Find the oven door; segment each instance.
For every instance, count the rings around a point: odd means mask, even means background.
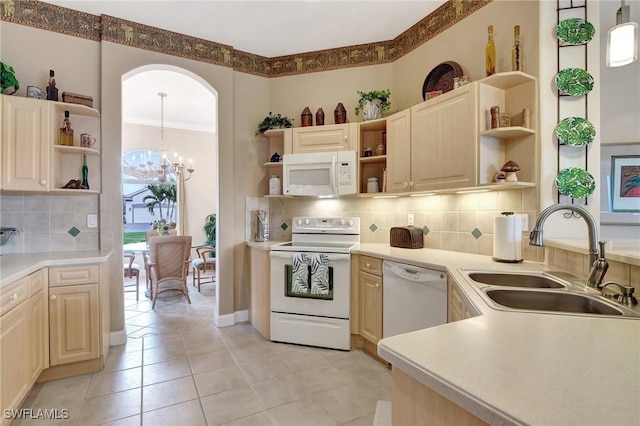
[[[328,267],[323,277],[314,276],[314,257],[321,253],[305,253],[309,264],[301,266],[308,269],[306,274],[301,274],[304,280],[294,271],[300,269],[300,264],[294,267],[294,263],[300,263],[299,253],[280,251],[270,251],[271,260],[270,269],[271,305],[272,312],[289,313],[304,315],[311,315],[335,318],[348,319],[350,311],[350,254],[339,254],[331,253],[325,254],[328,260],[324,264]]]

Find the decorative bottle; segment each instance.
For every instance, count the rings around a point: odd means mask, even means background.
[[[486,46],[486,76],[489,76],[495,74],[496,56],[495,46],[493,36],[493,25],[488,25],[488,40]]]
[[[278,175],[272,175],[269,181],[269,195],[281,195],[281,181]]]
[[[523,64],[523,60],[520,42],[520,25],[515,25],[514,28],[514,43],[512,49],[512,71],[524,71]]]
[[[59,145],[73,146],[73,139],[74,131],[71,127],[71,123],[69,119],[69,111],[64,111],[65,119],[64,117],[63,125],[59,131]]]
[[[58,89],[56,88],[56,84],[54,76],[54,70],[50,70],[49,72],[50,76],[49,77],[49,81],[47,89],[47,99],[50,100],[54,101],[58,101]]]
[[[81,188],[84,189],[89,189],[88,174],[87,157],[88,156],[84,155],[83,156],[82,177]]]

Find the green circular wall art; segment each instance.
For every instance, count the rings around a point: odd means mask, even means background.
[[[595,28],[591,23],[583,19],[577,18],[572,18],[561,21],[556,28],[556,34],[562,45],[582,45],[588,43],[593,37],[595,33]]]
[[[556,177],[556,185],[561,194],[571,197],[575,199],[586,198],[594,192],[596,186],[594,177],[587,171],[581,168],[576,167],[572,167],[561,170]]]
[[[565,95],[576,96],[585,95],[593,89],[594,81],[593,77],[585,70],[578,68],[568,68],[560,71],[555,78],[556,85],[561,95]]]
[[[592,123],[586,119],[579,117],[569,117],[562,120],[555,128],[555,132],[560,142],[566,145],[578,147],[584,147],[594,140],[596,133],[595,128]]]

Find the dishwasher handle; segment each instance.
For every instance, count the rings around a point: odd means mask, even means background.
[[[429,282],[446,280],[446,274],[443,272],[405,264],[387,261],[383,261],[383,276],[391,274],[406,280],[417,282]]]

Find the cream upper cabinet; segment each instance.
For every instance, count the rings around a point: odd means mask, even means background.
[[[409,184],[412,180],[411,159],[411,109],[407,109],[392,115],[387,118],[386,136],[387,140],[387,192],[397,193],[398,192],[406,192],[410,190]]]
[[[326,152],[353,150],[357,150],[358,131],[358,127],[356,123],[302,127],[292,129],[292,153],[303,153]]]
[[[49,106],[47,102],[35,99],[13,96],[2,96],[2,125],[2,190],[33,191],[40,191],[47,192],[50,188],[50,173],[51,144],[49,138],[50,121]]]
[[[412,191],[423,191],[474,186],[476,185],[477,167],[478,126],[477,111],[477,84],[471,84],[411,107],[411,181],[409,185]]]

